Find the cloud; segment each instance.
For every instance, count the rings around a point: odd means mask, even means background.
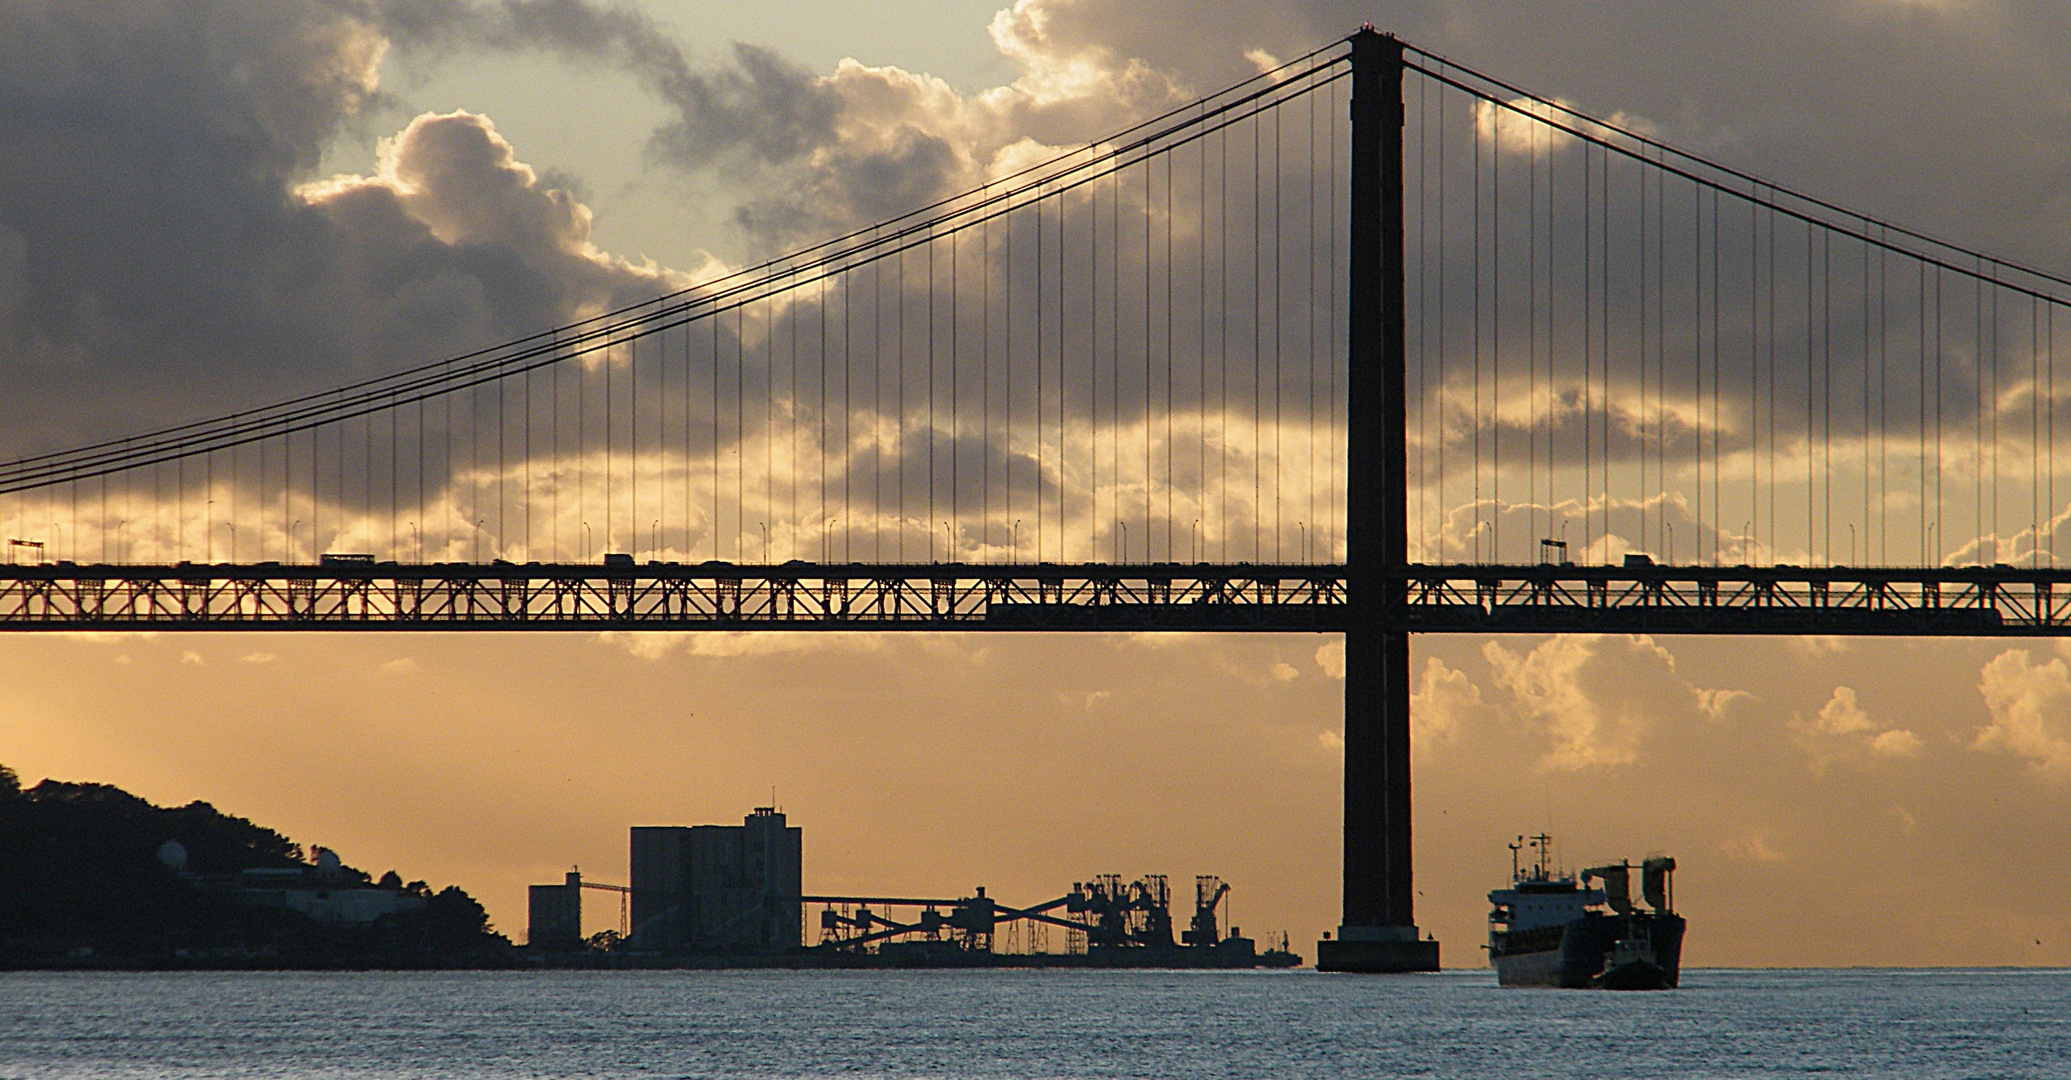
[[[1676,675],[1674,657],[1650,638],[1642,636],[1565,635],[1548,639],[1522,655],[1492,641],[1482,648],[1497,686],[1511,693],[1519,713],[1551,746],[1540,761],[1542,767],[1562,771],[1634,764],[1655,728],[1708,718],[1705,707],[1709,700],[1696,688]]]
[[[1720,841],[1714,849],[1718,854],[1730,860],[1760,862],[1785,862],[1786,856],[1772,847],[1765,836],[1756,832],[1746,832]]]
[[[1171,9],[1101,0],[1022,0],[993,23],[1015,80],[971,95],[891,66],[811,71],[752,45],[700,68],[634,9],[576,3],[60,2],[0,6],[0,220],[0,450],[68,444],[337,383],[534,329],[680,279],[596,249],[574,183],[541,173],[479,112],[400,117],[364,175],[324,179],[317,164],[343,131],[387,120],[376,76],[383,55],[493,50],[626,66],[675,112],[653,142],[652,161],[691,177],[696,197],[730,204],[740,233],[765,246],[880,213],[1116,128],[1183,95],[1253,73],[1258,56],[1293,57],[1370,17],[1439,51],[1609,114],[1620,112],[1755,172],[2046,266],[2065,265],[2066,138],[2050,124],[2071,66],[2063,5],[1980,2],[1966,18],[1919,21],[1901,5],[1638,4],[1609,20],[1593,5],[1445,1],[1373,12],[1340,3]],[[1563,813],[1599,836],[1672,837],[1678,849],[1771,864],[1783,854],[1857,882],[1892,864],[1925,881],[1948,867],[1868,843],[1916,817],[1924,852],[1968,851],[2028,874],[2011,826],[1968,831],[2000,770],[2064,768],[2067,702],[2061,659],[1960,657],[1979,672],[1978,725],[1932,696],[1955,659],[1900,655],[1890,691],[1874,670],[1844,676],[1867,697],[1841,703],[1832,671],[1805,675],[1790,644],[1676,642],[1675,657],[1643,638],[1428,643],[1416,693],[1421,881],[1458,943],[1479,932],[1489,837],[1508,837],[1509,817]],[[1458,553],[1498,514],[1508,554],[1527,558],[1559,517],[1599,516],[1589,557],[1675,551],[1804,562],[1790,537],[1741,540],[1688,497],[1537,495],[1506,474],[1503,502],[1451,490],[1434,550]],[[1206,677],[1179,677],[1205,707],[1268,712],[1305,693],[1309,711],[1278,735],[1327,766],[1338,687],[1323,678],[1274,682],[1272,648],[1234,655],[1204,635],[1169,640]],[[665,684],[673,693],[627,700],[626,715],[653,714],[706,689],[688,663],[626,681],[577,642],[551,673],[505,687],[516,731],[561,753],[570,706]],[[1806,890],[1836,932],[1805,935],[1845,962],[1972,962],[1981,953],[1927,936],[1864,890]],[[821,657],[777,657],[726,690],[741,715],[790,717],[803,735],[742,745],[813,747]],[[699,746],[685,762],[648,761],[656,777],[601,784],[593,831],[620,857],[625,819],[679,810],[686,776],[718,759]],[[856,646],[812,635],[622,635],[602,639],[637,656],[746,656]],[[1795,721],[1864,761],[1898,762],[1969,742],[1980,752],[1874,775],[1807,779]],[[852,449],[883,454],[884,477],[911,480],[927,430],[887,408],[860,421]],[[1329,810],[1274,829],[1315,848],[1243,842],[1232,864],[1281,848],[1334,875]],[[1050,742],[1052,684],[984,699],[1032,712],[1003,739]],[[432,756],[397,747],[402,763],[480,762],[470,711],[447,722],[453,747]],[[155,719],[135,755],[153,766],[225,741],[171,736]],[[1802,943],[1722,927],[1717,938],[1772,962],[1805,962]],[[1017,506],[1036,489],[1032,454],[997,438],[963,460],[1015,463]],[[991,775],[958,743],[944,776],[1008,782],[1043,773],[1020,755]],[[1275,808],[1305,806],[1329,771],[1251,787]],[[957,716],[955,694],[916,708],[907,693],[877,707],[896,735],[917,711]],[[2027,785],[2016,822],[2062,816],[2062,785]],[[1048,644],[1009,638],[990,677],[1022,676]],[[1824,665],[1871,665],[1892,651],[1804,646]],[[1611,446],[1626,461],[1642,443],[1622,398]],[[1472,412],[1451,399],[1447,452],[1470,446]],[[891,751],[830,778],[902,777]],[[1727,487],[1735,491],[1733,409],[1746,405],[1727,374]],[[1040,808],[1042,795],[979,790],[973,804]],[[1827,839],[1786,835],[1767,822],[1816,816]],[[1006,551],[1012,540],[960,521],[976,550]],[[1074,489],[1140,495],[1142,483],[1107,476]],[[198,700],[193,730],[216,731],[221,701]],[[1235,433],[1232,460],[1242,469],[1270,457]],[[233,788],[270,772],[216,762]],[[913,683],[933,693],[943,665],[917,662]],[[1686,450],[1695,429],[1671,415],[1669,447]],[[1523,435],[1505,388],[1504,448]],[[512,876],[501,903],[522,914],[524,878]],[[1225,531],[1249,531],[1257,511],[1237,506]],[[436,857],[476,860],[471,836]],[[1124,416],[1122,444],[1143,444],[1146,430]],[[816,549],[825,524],[806,522],[800,550]],[[1326,674],[1343,670],[1327,643],[1314,656]],[[1761,694],[1704,684],[1754,678]],[[1326,882],[1314,921],[1337,915]],[[527,788],[496,782],[484,806]],[[395,833],[419,844],[429,831],[407,821]],[[1172,513],[1183,545],[1195,508]],[[1068,662],[1112,660],[1098,643]],[[1162,761],[1185,732],[1143,752]],[[1726,653],[1705,675],[1691,655]],[[537,490],[574,489],[570,470]],[[336,687],[311,684],[312,712]]]
[[[543,50],[580,63],[610,65],[634,76],[674,113],[648,141],[650,158],[723,186],[742,199],[732,216],[745,233],[770,249],[889,217],[1009,171],[1023,157],[1104,134],[1151,110],[1161,110],[1191,95],[1170,73],[1122,52],[1061,13],[1063,5],[1025,0],[995,16],[989,29],[997,49],[1018,73],[1011,83],[966,96],[928,75],[844,60],[831,73],[816,74],[766,46],[736,41],[722,65],[696,65],[659,23],[635,9],[565,0],[508,0],[497,4],[447,4],[436,18],[415,18],[402,6],[388,11],[385,24],[403,44],[424,43],[447,49]]]
[[[1318,666],[1328,678],[1340,680],[1344,679],[1345,663],[1345,649],[1342,639],[1319,645],[1315,653],[1314,660]]]
[[[1714,720],[1722,719],[1735,707],[1745,707],[1756,701],[1755,695],[1746,691],[1732,689],[1698,688],[1697,693],[1699,709],[1706,716]]]
[[[1469,725],[1486,721],[1490,714],[1484,703],[1479,686],[1463,672],[1450,667],[1437,657],[1426,660],[1422,676],[1411,695],[1412,752],[1431,753],[1440,744],[1450,741]]]
[[[1828,734],[1843,735],[1858,733],[1869,729],[1872,725],[1867,715],[1858,705],[1855,691],[1851,687],[1837,686],[1828,702],[1820,710],[1817,717],[1817,729]]]
[[[277,654],[266,652],[253,652],[240,657],[241,662],[249,664],[265,664],[275,662],[278,658]]]
[[[1892,729],[1879,734],[1871,740],[1871,750],[1877,754],[1889,757],[1918,757],[1923,747],[1923,741],[1908,729]]]
[[[660,660],[680,650],[694,657],[778,656],[828,651],[867,652],[883,649],[885,635],[869,632],[813,633],[769,631],[603,631],[596,636],[599,643],[620,647],[633,656],[650,661]]]
[[[1174,35],[1174,13],[1100,0],[1018,0],[989,26],[1012,79],[968,94],[921,73],[851,61],[813,72],[766,47],[743,43],[706,65],[639,9],[563,0],[423,4],[286,0],[257,17],[230,0],[92,5],[73,0],[0,14],[0,33],[33,45],[0,57],[0,85],[35,88],[0,104],[0,143],[28,148],[0,185],[0,457],[268,400],[507,339],[705,276],[717,263],[684,270],[630,263],[591,243],[589,213],[569,188],[531,170],[484,115],[461,112],[416,117],[383,144],[370,176],[317,177],[316,164],[342,133],[382,114],[382,58],[496,53],[627,71],[670,112],[650,140],[653,163],[682,173],[763,251],[877,220],[1111,131],[1339,36],[1374,13],[1338,2],[1219,11]],[[1976,19],[1919,21],[1886,8],[1647,5],[1610,27],[1576,0],[1516,12],[1484,0],[1450,2],[1380,13],[1410,40],[1843,202],[1893,199],[1900,165],[1935,179],[1982,162],[2022,162],[2006,186],[1920,183],[1920,190],[1990,190],[1994,209],[1951,233],[2031,245],[2059,235],[2071,146],[2040,142],[2014,100],[2051,100],[2065,66],[2054,9],[2004,0]],[[1630,497],[1548,490],[1508,469],[1504,500],[1454,487],[1419,494],[1433,522],[1414,542],[1420,558],[1531,557],[1563,519],[1578,526],[1577,559],[1615,561],[1628,551],[1732,561],[1837,561],[1839,540],[1737,534],[1738,512],[1707,510],[1687,475],[1670,476],[1668,495]],[[1536,422],[1572,471],[1582,397],[1566,385],[1542,406],[1514,371],[1468,407],[1460,365],[1442,410],[1439,380],[1418,378],[1437,430],[1417,433],[1419,451],[1530,443]],[[1113,526],[1080,494],[1152,487],[1157,479],[1088,475],[1100,436],[1065,449],[1079,466],[1042,465],[998,431],[957,459],[1013,464],[1016,490],[1083,508],[1069,531],[1087,538],[1073,557],[1114,550]],[[844,438],[862,471],[916,483],[941,442],[975,438],[876,402],[842,409],[864,432],[905,431],[905,439]],[[1707,418],[1669,397],[1649,417],[1633,386],[1617,386],[1606,446],[1620,460],[1653,445],[1678,462],[1695,448]],[[1192,546],[1189,525],[1220,555],[1266,513],[1241,493],[1210,515],[1205,494],[1130,528],[1173,554]],[[1709,434],[1724,439],[1724,480],[1737,484],[1755,415],[1739,374],[1722,368]],[[817,555],[831,523],[749,505],[733,509],[736,540],[766,521],[772,550]],[[1958,560],[2038,559],[2039,537],[1950,521],[1944,547]],[[1747,77],[1782,60],[1742,53],[1735,19],[1783,19],[1784,80]],[[1234,464],[1297,487],[1309,464],[1217,433]],[[529,557],[539,540],[448,529],[426,557],[458,557],[481,542],[505,557]],[[973,559],[1008,551],[1007,524],[958,513],[953,545]],[[461,522],[491,476],[434,476],[437,518]],[[900,508],[869,538],[936,543],[938,526]],[[687,520],[667,547],[676,555],[724,542],[718,521]],[[1305,523],[1273,544],[1334,558],[1342,541]],[[325,510],[342,538],[366,545],[393,530]],[[1284,429],[1309,454],[1338,435],[1307,416]],[[1204,399],[1175,436],[1205,446],[1214,420]],[[1117,443],[1145,434],[1128,408],[1109,401]],[[1915,135],[1980,152],[1906,156]],[[648,467],[673,480],[717,444]],[[2034,399],[2008,384],[1995,407],[2016,420]],[[94,117],[93,139],[50,121],[59,113]],[[565,460],[534,491],[582,484]],[[1917,199],[1880,210],[1953,212],[1948,200]],[[1788,420],[1804,411],[1785,384],[1770,411]],[[1786,423],[1782,476],[1805,459]],[[286,549],[281,523],[240,532]],[[1050,204],[1083,229],[1090,209],[1067,200]],[[794,417],[831,414],[825,403],[792,400]],[[1300,189],[1307,162],[1290,156],[1285,185]],[[1966,398],[1951,396],[1943,420],[1961,425]],[[1842,463],[1868,454],[1843,431]],[[1069,394],[1059,402],[1083,418],[1092,401]],[[772,441],[736,431],[744,451]],[[857,494],[850,512],[886,509]],[[1218,409],[1248,413],[1243,392]],[[1314,254],[1295,236],[1288,257]]]
[[[232,0],[143,1],[110,6],[71,1],[0,10],[0,37],[17,45],[0,56],[0,137],[17,163],[0,177],[0,455],[26,453],[256,403],[533,332],[668,283],[661,274],[605,258],[586,246],[587,212],[515,163],[487,120],[460,114],[419,119],[384,147],[381,176],[320,181],[312,174],[327,145],[379,102],[378,68],[394,42],[380,5],[290,0],[255,7]]]
[[[2052,658],[2038,665],[2027,649],[2009,649],[1992,658],[1980,671],[1978,686],[1992,721],[1978,730],[1973,746],[1982,750],[1998,750],[2027,759],[2038,772],[2060,776],[2071,773],[2071,670],[2062,658]]]
[[[205,661],[201,654],[195,651],[189,650],[182,652],[179,662],[186,665],[201,666],[205,664]]]
[[[378,667],[379,671],[386,675],[403,676],[409,676],[417,674],[420,668],[415,658],[404,657],[382,662]]]
[[[1909,729],[1885,728],[1862,707],[1854,688],[1837,684],[1826,702],[1811,719],[1793,721],[1799,732],[1800,744],[1811,759],[1811,766],[1815,776],[1823,776],[1829,767],[1840,762],[1862,763],[1877,759],[1898,759],[1918,757],[1924,749],[1924,742]],[[1815,650],[1807,650],[1806,657],[1817,660],[1820,654]]]
[[[1848,651],[1852,646],[1848,639],[1831,635],[1800,635],[1785,639],[1795,648],[1803,652],[1806,656],[1817,659],[1833,656]]]

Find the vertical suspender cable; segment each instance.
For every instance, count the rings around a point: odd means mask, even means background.
[[[1196,244],[1196,325],[1194,354],[1196,370],[1196,432],[1197,456],[1195,513],[1197,522],[1207,516],[1207,388],[1206,384],[1208,319],[1207,314],[1207,213],[1208,176],[1207,167],[1208,143],[1204,137],[1197,141]],[[1205,537],[1199,535],[1198,524],[1191,538],[1190,561],[1204,562]],[[1097,336],[1097,320],[1090,320],[1089,325]],[[1098,508],[1096,500],[1092,521],[1098,522]],[[1092,411],[1096,423],[1098,414],[1097,405]],[[1097,393],[1097,376],[1093,381]],[[1095,343],[1089,339],[1089,350]]]
[[[1538,137],[1536,124],[1527,122],[1528,180],[1527,242],[1528,258],[1528,321],[1527,334],[1528,386],[1527,410],[1528,492],[1526,500],[1528,516],[1528,544],[1537,530],[1538,516],[1537,506],[1538,396],[1538,327],[1539,305],[1538,250]]]
[[[926,245],[928,256],[928,288],[926,349],[928,361],[928,406],[927,417],[928,439],[928,515],[924,523],[929,537],[929,547],[932,554],[937,511],[936,444],[936,319],[935,304],[936,282],[936,248],[930,227],[930,238]],[[952,561],[953,551],[945,549],[943,561]],[[953,545],[953,534],[945,538],[945,546]]]
[[[1433,425],[1437,451],[1436,513],[1440,540],[1441,561],[1451,561],[1445,554],[1444,535],[1451,514],[1446,499],[1446,467],[1448,390],[1447,385],[1448,318],[1447,299],[1448,266],[1446,252],[1449,194],[1446,180],[1447,126],[1444,106],[1447,90],[1440,85],[1436,113],[1437,149],[1438,221],[1436,265],[1436,296],[1437,318],[1436,351],[1436,417]]]
[[[1273,303],[1272,312],[1273,332],[1274,396],[1272,429],[1274,433],[1274,517],[1275,563],[1286,562],[1282,552],[1282,492],[1285,474],[1282,441],[1281,407],[1284,384],[1282,369],[1282,254],[1284,239],[1282,227],[1282,189],[1283,161],[1281,151],[1281,112],[1276,106],[1272,113],[1274,121],[1273,220]]]
[[[1501,456],[1502,402],[1501,348],[1503,323],[1502,290],[1501,164],[1503,152],[1501,111],[1490,107],[1486,112],[1489,119],[1491,178],[1491,265],[1490,340],[1491,344],[1490,387],[1490,474],[1491,485],[1489,562],[1501,562],[1500,536],[1503,507],[1501,494],[1502,462]]]
[[[1429,79],[1417,80],[1418,94],[1418,348],[1416,401],[1418,442],[1417,473],[1418,538],[1421,551],[1420,561],[1433,562],[1428,512],[1429,498],[1426,450],[1430,441],[1427,374],[1429,361],[1429,313],[1426,294],[1431,270],[1428,254],[1428,170],[1427,137],[1429,125],[1427,100]],[[1333,342],[1327,351],[1331,357],[1331,389],[1335,389],[1335,284],[1331,286]],[[1335,174],[1335,109],[1333,96],[1331,170]],[[1335,482],[1335,444],[1333,435],[1330,474]],[[1330,235],[1333,241],[1331,260],[1334,264],[1335,219],[1333,215]],[[1329,417],[1334,430],[1336,418],[1334,398]],[[1335,518],[1333,514],[1331,536],[1335,538]],[[1331,205],[1334,216],[1336,204],[1333,190]],[[1334,489],[1331,505],[1336,506]]]
[[[1167,150],[1165,156],[1166,175],[1165,192],[1165,387],[1166,391],[1165,416],[1166,422],[1165,445],[1166,469],[1164,486],[1165,506],[1166,562],[1177,561],[1173,554],[1173,493],[1177,482],[1174,470],[1174,438],[1173,415],[1175,404],[1173,388],[1174,366],[1174,279],[1176,272],[1174,261],[1174,170],[1177,164],[1176,151]],[[1063,384],[1060,377],[1060,458],[1062,453],[1063,425]],[[1063,514],[1063,487],[1060,483],[1060,520]],[[1310,102],[1313,115],[1313,97]]]
[[[1483,291],[1481,214],[1482,192],[1482,141],[1480,129],[1480,102],[1470,97],[1469,103],[1474,125],[1472,135],[1474,150],[1472,238],[1473,242],[1473,306],[1472,310],[1473,394],[1473,410],[1469,419],[1474,438],[1473,491],[1474,495],[1473,550],[1475,563],[1483,561],[1482,546],[1482,427],[1482,295]]]

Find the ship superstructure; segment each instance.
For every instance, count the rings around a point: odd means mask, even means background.
[[[1501,986],[1626,989],[1663,989],[1677,986],[1685,921],[1673,911],[1672,882],[1675,860],[1665,856],[1649,857],[1636,868],[1626,861],[1589,868],[1577,877],[1557,867],[1550,837],[1543,833],[1512,842],[1513,872],[1511,887],[1492,891],[1488,952]],[[1630,894],[1631,871],[1639,869],[1645,907],[1634,904]]]

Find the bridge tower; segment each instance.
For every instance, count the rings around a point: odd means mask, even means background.
[[[1347,628],[1345,632],[1343,914],[1335,939],[1318,942],[1317,965],[1320,970],[1359,972],[1435,971],[1439,965],[1438,942],[1422,940],[1414,921],[1411,840],[1409,636],[1404,626],[1407,555],[1406,348],[1403,193],[1404,59],[1402,42],[1366,26],[1352,38],[1347,492]]]

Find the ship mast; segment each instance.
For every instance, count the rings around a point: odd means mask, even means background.
[[[1549,880],[1550,835],[1543,833],[1530,837],[1531,845],[1537,852],[1537,865],[1535,873],[1535,880]]]

